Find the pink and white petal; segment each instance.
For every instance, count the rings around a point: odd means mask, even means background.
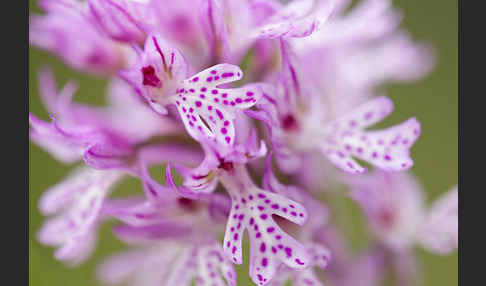
[[[56,115],[57,116],[63,115],[70,116],[65,112],[68,111],[71,100],[78,87],[74,82],[68,82],[61,91],[58,91],[55,80],[54,75],[51,69],[46,67],[42,69],[39,73],[38,77],[39,85],[39,93],[42,99],[42,102],[48,112]]]
[[[334,10],[335,1],[327,1],[324,3],[315,3],[318,1],[310,1],[304,0],[302,1],[293,1],[278,12],[272,17],[274,20],[264,26],[259,28],[256,34],[258,38],[305,37],[310,35],[319,30],[320,26],[328,19]]]
[[[259,26],[282,9],[282,4],[277,0],[255,0],[250,3],[249,2],[251,12],[252,12],[255,24]]]
[[[312,34],[318,30],[322,22],[322,20],[318,18],[313,17],[309,17],[309,18],[302,19],[296,22],[292,28],[289,32],[285,34],[286,37],[290,37],[297,38],[306,37]]]
[[[341,70],[349,79],[348,83],[355,88],[366,90],[371,90],[388,81],[409,81],[418,79],[426,75],[433,67],[435,62],[433,50],[425,44],[413,42],[405,31],[399,31],[387,36],[379,41],[364,45],[359,49],[354,49],[349,52],[342,63]],[[397,53],[402,56],[396,57]]]
[[[97,171],[89,168],[89,170],[78,172],[78,177],[75,179],[83,180],[87,183],[79,192],[64,213],[53,219],[48,221],[40,232],[41,236],[52,235],[55,237],[64,237],[67,239],[75,234],[82,233],[91,229],[98,219],[101,207],[105,197],[114,183],[124,174],[119,171]]]
[[[252,84],[247,84],[239,88],[225,89],[219,89],[221,96],[222,104],[226,106],[230,105],[229,106],[241,109],[245,109],[255,105],[258,101],[263,95],[263,90],[262,85],[264,84],[258,83],[254,83]]]
[[[233,202],[232,207],[228,219],[225,232],[223,246],[224,244],[225,252],[226,256],[231,259],[233,263],[242,264],[242,245],[243,235],[245,227],[238,217],[241,216],[242,220],[245,215],[243,214],[238,214],[236,206],[233,207]]]
[[[243,72],[238,66],[226,63],[222,63],[210,67],[185,80],[184,85],[185,89],[189,89],[191,88],[195,89],[197,93],[202,92],[212,92],[211,88],[213,88],[223,84],[229,83],[240,80],[243,76]]]
[[[323,148],[324,153],[329,160],[329,161],[342,170],[346,172],[351,173],[362,174],[367,172],[367,168],[363,167],[351,157],[351,154],[346,154],[342,151],[331,148]]]
[[[458,189],[456,187],[443,195],[433,203],[421,228],[419,235],[419,242],[424,248],[432,252],[443,255],[448,254],[457,249],[458,245]]]
[[[43,148],[59,161],[66,163],[72,163],[81,159],[84,149],[84,145],[72,140],[67,140],[63,134],[58,129],[54,127],[52,123],[48,123],[39,119],[32,114],[29,114],[29,123],[31,127],[29,133],[31,140]]]
[[[76,266],[80,264],[86,260],[94,251],[97,240],[97,234],[95,229],[84,234],[73,236],[66,242],[56,251],[54,255],[56,259],[67,262],[71,266]]]
[[[47,215],[56,213],[68,207],[72,201],[90,185],[102,173],[94,172],[87,168],[79,168],[74,171],[63,181],[51,187],[43,193],[39,201],[39,209],[43,215]]]
[[[46,221],[38,234],[38,238],[41,243],[60,247],[56,253],[56,258],[76,264],[81,262],[90,255],[96,239],[96,231],[99,220],[101,216],[101,210],[105,197],[113,184],[119,180],[124,173],[120,171],[98,171],[91,169],[84,171],[78,171],[76,178],[86,183],[81,189],[77,190],[75,196],[61,214]],[[47,199],[49,200],[64,194],[56,188],[53,196]],[[59,206],[43,202],[52,208],[49,211],[60,210]]]
[[[180,196],[192,199],[200,199],[213,192],[215,189],[218,182],[214,173],[208,173],[204,175],[197,175],[197,173],[190,173],[186,175],[182,172],[184,180],[183,186],[177,186],[173,178],[172,172],[170,163],[166,168],[165,180],[166,180],[167,187],[176,192]],[[180,169],[181,167],[177,168]]]
[[[183,87],[177,90],[177,94],[171,97],[170,101],[177,106],[180,115],[189,134],[197,140],[203,140],[208,138],[215,139],[219,143],[226,145],[232,145],[234,141],[234,121],[237,110],[248,108],[257,103],[257,100],[264,94],[260,84],[249,84],[240,88],[221,88],[217,86],[241,79],[243,75],[240,68],[238,66],[227,64],[219,64],[203,71],[184,81]]]
[[[263,193],[258,193],[256,201],[260,201],[260,206],[265,206],[272,210],[271,213],[277,215],[290,221],[294,223],[302,226],[307,221],[308,215],[306,210],[301,204],[294,201],[286,197],[281,195],[268,192]]]
[[[282,22],[272,23],[265,25],[257,30],[255,33],[254,37],[260,39],[276,39],[284,36],[288,34],[293,28],[293,22],[289,22],[285,21],[287,22]]]
[[[171,214],[167,212],[174,203],[175,201],[175,196],[168,193],[165,198],[165,203],[158,201],[156,206],[152,201],[144,200],[140,197],[136,197],[124,199],[124,202],[117,202],[104,209],[103,213],[111,216],[129,225],[137,227],[140,226],[144,226],[166,221]]]
[[[45,221],[40,229],[37,234],[37,238],[40,243],[47,245],[54,246],[61,245],[73,234],[75,230],[75,226],[73,222],[72,223],[67,214],[64,214],[51,218]]]
[[[263,110],[252,110],[248,109],[243,112],[248,116],[252,118],[263,122],[266,126],[270,128],[271,126],[276,125],[278,126],[278,122],[274,122],[276,121],[271,117],[267,111]]]
[[[141,149],[138,155],[141,161],[147,166],[164,163],[169,161],[178,163],[182,163],[195,166],[204,159],[203,153],[199,149],[190,147],[183,146],[176,144],[167,144],[155,144],[145,147]]]
[[[121,225],[113,227],[113,231],[116,236],[123,241],[130,243],[151,243],[162,239],[169,238],[175,238],[187,236],[191,234],[191,228],[179,222],[171,221],[165,221],[163,222],[146,226],[137,227],[126,225]]]
[[[114,143],[107,141],[102,142],[94,144],[84,151],[83,158],[84,162],[89,166],[96,169],[111,169],[115,168],[122,169],[128,169],[132,166],[130,160],[133,155],[133,151],[131,147],[127,145],[123,142],[118,142]]]
[[[232,145],[234,141],[234,114],[229,113],[227,109],[220,104],[208,100],[190,96],[181,96],[180,100],[176,100],[177,107],[182,120],[189,134],[197,140],[202,140],[207,138],[214,139],[219,143],[225,145]]]
[[[276,194],[257,189],[253,189],[243,194],[232,194],[232,207],[226,228],[224,246],[226,255],[238,264],[242,264],[242,234],[246,228],[248,232],[250,243],[250,275],[255,283],[261,285],[268,283],[275,274],[276,269],[282,262],[291,268],[302,269],[308,265],[310,258],[305,248],[293,238],[282,230],[272,218],[273,214],[281,216],[299,224],[303,224],[308,215],[301,205]]]
[[[138,250],[132,250],[113,255],[105,259],[99,267],[97,271],[97,277],[103,282],[109,284],[118,284],[123,282],[127,280],[131,277],[135,275],[139,268],[144,262],[146,258],[146,253],[142,251]]]
[[[359,42],[379,38],[394,30],[399,24],[402,18],[399,12],[391,8],[391,1],[387,0],[367,0],[361,2],[353,9],[343,17],[329,21],[319,29],[319,33],[315,33],[306,38],[306,41],[301,43],[303,49],[313,48],[328,44],[344,44],[350,42]]]
[[[142,196],[127,196],[129,197],[114,198],[110,198],[106,199],[103,205],[102,210],[102,214],[105,215],[109,215],[125,208],[131,208],[135,206],[139,205],[146,201],[146,198]]]
[[[381,169],[391,171],[400,171],[410,169],[413,165],[413,161],[410,156],[410,149],[418,138],[420,134],[420,124],[414,117],[398,125],[382,130],[376,131],[367,131],[362,134],[359,139],[355,136],[347,137],[343,141],[344,145],[351,145],[352,149],[352,154],[358,158],[367,161]],[[365,140],[361,140],[364,136]]]
[[[220,244],[216,243],[217,242],[207,245],[201,246],[198,252],[197,261],[197,270],[196,285],[232,286],[236,286],[236,273],[231,262],[226,257]]]
[[[226,60],[230,59],[231,54],[228,30],[225,19],[225,14],[223,8],[223,3],[219,0],[202,0],[199,6],[199,17],[203,32],[210,49],[211,54],[210,59],[214,60],[221,59]]]
[[[260,28],[256,33],[255,37],[261,39],[276,39],[286,37],[291,37],[295,38],[306,37],[312,34],[317,31],[321,23],[319,19],[312,17],[296,20],[286,20],[279,22],[268,24]]]
[[[414,117],[398,125],[381,130],[365,131],[359,129],[345,128],[340,128],[344,125],[358,125],[358,121],[350,118],[346,118],[340,124],[336,121],[329,126],[325,132],[329,133],[321,146],[322,152],[326,155],[329,160],[343,170],[352,173],[361,173],[365,171],[364,168],[357,164],[351,157],[355,157],[368,162],[373,165],[381,169],[391,171],[399,171],[406,170],[412,167],[413,161],[410,157],[410,149],[418,138],[420,134],[420,124]],[[385,97],[377,99],[387,106],[387,100]],[[367,123],[361,123],[361,125],[367,125]],[[361,111],[370,110],[368,109],[362,109]]]
[[[331,260],[331,252],[328,248],[321,244],[315,243],[310,243],[307,248],[309,253],[312,257],[313,261],[313,265],[317,266],[322,269],[324,269],[328,267]]]
[[[382,96],[376,98],[371,100],[354,109],[346,114],[333,121],[330,125],[333,128],[341,130],[357,130],[366,128],[371,126],[379,122],[388,116],[393,110],[393,103],[388,97]]]
[[[196,273],[197,263],[195,257],[197,256],[198,248],[192,244],[188,246],[183,246],[182,250],[172,263],[171,262],[172,266],[165,279],[163,282],[164,285],[171,286],[186,285],[190,285],[191,281],[194,277]],[[196,279],[197,282],[197,276]]]
[[[263,285],[270,281],[275,274],[278,267],[282,263],[291,268],[298,269],[305,269],[309,264],[311,259],[305,248],[297,241],[285,232],[270,218],[266,222],[260,216],[256,216],[253,228],[249,228],[248,232],[250,243],[250,275],[255,284]]]
[[[293,285],[298,285],[319,286],[324,286],[324,285],[311,267],[303,270],[297,271],[294,270],[293,277],[292,279]]]
[[[141,15],[148,17],[148,4],[141,1],[123,0],[89,0],[88,2],[89,12],[96,25],[106,34],[115,40],[126,42],[142,42],[145,36]],[[143,19],[147,22],[151,19]]]

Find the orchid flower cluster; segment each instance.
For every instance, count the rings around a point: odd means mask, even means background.
[[[64,180],[46,191],[40,201],[40,211],[49,217],[38,233],[39,242],[57,248],[54,257],[71,265],[77,265],[88,259],[95,249],[99,226],[110,219],[118,221],[113,228],[114,235],[131,246],[130,250],[108,258],[99,268],[99,278],[110,285],[130,281],[135,285],[236,285],[237,279],[234,266],[249,258],[249,274],[255,285],[285,285],[290,280],[295,285],[357,285],[378,285],[390,267],[404,286],[415,271],[412,247],[419,245],[434,253],[445,254],[457,249],[457,188],[453,189],[428,208],[424,206],[423,190],[409,170],[413,166],[410,150],[420,135],[420,123],[413,117],[397,125],[368,130],[393,112],[393,102],[379,90],[384,83],[412,81],[424,77],[434,65],[433,53],[426,44],[417,43],[400,27],[401,13],[387,0],[363,0],[352,6],[349,0],[297,0],[281,2],[274,0],[38,0],[44,13],[30,17],[30,44],[53,53],[71,68],[108,80],[108,106],[91,106],[72,101],[78,85],[71,81],[59,90],[52,73],[46,68],[39,73],[40,95],[51,117],[47,122],[29,114],[31,140],[65,164],[85,162]],[[373,242],[369,249],[357,254],[351,251],[346,238],[334,222],[331,203],[318,199],[320,194],[339,185],[348,186],[347,194],[364,212]],[[111,195],[115,185],[127,175],[139,179],[144,189],[138,196],[116,197]],[[148,169],[160,166],[158,179]]]

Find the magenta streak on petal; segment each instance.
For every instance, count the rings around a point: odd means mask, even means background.
[[[168,68],[165,60],[165,58],[161,50],[155,37],[156,36],[152,36],[153,41],[156,48],[161,57],[164,67],[167,71]]]

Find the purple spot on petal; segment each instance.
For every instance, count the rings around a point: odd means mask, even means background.
[[[152,66],[146,66],[148,67],[143,67],[141,71],[142,71],[143,77],[143,85],[153,86],[154,87],[160,87],[161,83],[160,79],[156,76],[154,67]]]
[[[218,109],[214,110],[216,111],[216,113],[220,119],[223,119],[224,118],[222,112]]]
[[[268,263],[267,258],[263,258],[262,261],[262,266],[265,267],[266,267]]]

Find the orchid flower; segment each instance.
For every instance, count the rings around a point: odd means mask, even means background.
[[[100,171],[88,168],[83,168],[75,171],[64,181],[52,187],[44,193],[40,201],[39,207],[42,213],[48,215],[56,215],[46,221],[38,233],[38,238],[41,243],[48,245],[60,247],[55,253],[55,257],[60,260],[66,261],[73,265],[76,265],[82,262],[90,256],[94,249],[97,238],[96,232],[101,218],[100,212],[104,200],[111,188],[122,176],[123,172],[116,170],[104,171]]]
[[[124,55],[121,48],[115,43],[101,35],[97,29],[91,22],[86,14],[86,6],[83,2],[64,0],[41,0],[39,4],[46,12],[45,16],[32,15],[30,19],[29,40],[31,44],[55,54],[71,66],[82,71],[86,71],[98,75],[107,75],[112,73],[118,68],[122,67]]]
[[[136,156],[138,145],[154,136],[160,136],[179,132],[178,128],[171,120],[160,119],[142,102],[137,100],[134,94],[130,93],[130,88],[123,82],[119,80],[113,81],[108,88],[112,103],[110,106],[101,108],[90,107],[72,102],[72,98],[77,88],[75,82],[68,82],[61,91],[57,91],[52,73],[47,69],[40,73],[40,89],[44,104],[49,112],[52,122],[48,123],[30,114],[29,121],[31,126],[30,135],[32,140],[47,150],[57,159],[66,163],[72,163],[82,158],[88,165],[98,169],[114,168],[115,167],[130,168],[132,159]],[[137,131],[139,121],[150,122],[143,131]]]
[[[146,98],[153,108],[161,114],[168,114],[166,106],[175,105],[187,131],[193,138],[209,138],[225,145],[232,145],[235,139],[234,122],[235,114],[238,110],[248,108],[255,104],[261,96],[261,88],[259,84],[250,84],[237,88],[222,88],[221,86],[243,78],[243,73],[239,67],[227,64],[219,64],[204,70],[192,76],[188,76],[188,67],[180,53],[163,42],[156,35],[150,35],[147,40],[144,52],[139,54],[139,60],[133,68],[122,74],[134,87],[136,91]]]
[[[307,251],[312,258],[309,267],[303,270],[296,270],[282,265],[279,270],[280,275],[271,281],[270,285],[278,286],[279,285],[284,285],[287,280],[292,281],[294,285],[323,285],[314,269],[315,266],[325,270],[331,261],[331,251],[319,241],[316,240],[317,234],[325,228],[329,219],[329,215],[328,211],[324,206],[311,196],[299,188],[292,186],[287,186],[280,183],[272,171],[271,156],[268,156],[263,183],[265,188],[275,193],[283,195],[303,204],[309,212],[313,214],[299,231],[297,231],[299,238],[307,247]],[[289,229],[293,226],[284,225]]]
[[[148,1],[124,0],[87,0],[88,12],[93,23],[103,32],[113,39],[118,41],[127,42],[143,42],[146,36],[146,32],[154,20],[149,20],[154,18],[153,13],[152,15]]]
[[[135,250],[130,250],[113,256],[106,259],[99,269],[99,279],[111,285],[120,283],[127,280],[131,281],[132,285],[142,285],[153,286],[158,285],[177,286],[194,285],[201,286],[206,285],[229,286],[236,285],[236,274],[230,262],[226,260],[219,244],[213,241],[203,242],[196,244],[188,244],[175,240],[172,240],[164,242],[160,242],[154,245]],[[195,284],[190,284],[194,278]],[[221,272],[223,276],[218,275]]]
[[[391,249],[398,251],[408,248],[417,243],[422,245],[431,251],[441,254],[449,253],[458,246],[458,236],[457,227],[458,223],[457,188],[451,190],[438,199],[428,210],[425,208],[422,188],[411,174],[403,173],[390,173],[376,172],[367,177],[351,179],[352,191],[350,195],[364,210],[370,223],[373,232],[381,242]]]
[[[375,98],[336,118],[330,118],[319,106],[319,99],[312,94],[316,92],[311,85],[306,85],[305,76],[301,75],[295,56],[286,42],[282,40],[282,65],[283,69],[278,88],[267,92],[264,97],[266,101],[260,106],[262,111],[247,111],[246,114],[261,120],[268,126],[277,155],[288,164],[287,169],[299,167],[299,163],[295,161],[295,153],[318,150],[332,163],[337,167],[349,173],[363,173],[367,170],[352,158],[355,157],[368,162],[381,169],[395,171],[410,169],[413,163],[409,155],[409,150],[420,134],[420,125],[416,119],[412,118],[396,126],[381,130],[366,131],[365,129],[380,121],[391,113],[393,106],[392,101],[383,96]]]
[[[41,0],[38,4],[45,14],[30,16],[30,44],[58,56],[68,67],[108,80],[105,106],[92,106],[74,101],[78,85],[72,80],[59,90],[52,73],[46,68],[39,73],[40,95],[50,121],[29,113],[30,139],[63,164],[81,164],[61,182],[48,189],[40,199],[39,210],[48,217],[38,233],[38,240],[45,245],[56,247],[55,258],[73,266],[85,262],[95,250],[99,227],[107,220],[116,220],[112,233],[130,248],[105,260],[97,272],[101,281],[108,284],[199,286],[234,286],[237,280],[234,264],[243,264],[245,232],[249,242],[249,276],[256,285],[324,285],[322,278],[333,285],[378,285],[390,265],[402,285],[409,285],[418,272],[412,250],[417,245],[437,254],[448,254],[457,248],[458,191],[452,190],[426,209],[421,188],[412,175],[404,172],[414,166],[411,151],[421,132],[421,125],[414,117],[385,129],[372,129],[394,111],[393,101],[383,95],[382,86],[390,82],[406,82],[423,78],[434,65],[434,52],[427,44],[417,43],[399,25],[403,15],[386,0],[363,0],[351,7],[350,0],[177,0]],[[369,248],[354,252],[347,244],[348,237],[340,233],[332,200],[324,202],[315,196],[325,190],[334,190],[338,183],[350,186],[349,196],[364,210],[372,237]],[[142,188],[137,195],[116,198],[115,185],[127,176],[140,180]],[[368,175],[364,163],[375,169]],[[273,158],[278,169],[272,169]]]
[[[225,221],[219,216],[214,216],[215,213],[227,214],[229,210],[229,202],[227,197],[214,194],[208,195],[197,201],[182,197],[171,189],[159,185],[159,190],[163,196],[159,196],[155,199],[148,199],[144,197],[135,197],[119,199],[112,199],[106,203],[104,214],[122,221],[123,225],[115,226],[114,233],[121,239],[131,244],[140,245],[137,250],[132,250],[109,259],[100,268],[101,279],[112,283],[119,282],[127,276],[134,276],[135,283],[144,283],[144,285],[158,285],[163,282],[167,285],[190,285],[194,277],[197,285],[236,285],[236,275],[231,262],[224,254],[222,247],[210,234]],[[173,267],[166,267],[170,262]],[[214,223],[207,224],[208,219]],[[139,258],[133,262],[132,257]],[[166,271],[160,273],[161,267]]]
[[[181,167],[176,167],[183,177],[183,186],[177,186],[172,179],[171,169],[167,167],[166,181],[181,194],[188,197],[196,197],[203,193],[208,193],[213,191],[218,181],[222,184],[231,198],[231,208],[226,226],[223,245],[225,253],[236,264],[242,264],[242,248],[243,232],[247,230],[250,243],[250,275],[253,281],[260,285],[267,284],[275,274],[279,266],[283,263],[289,267],[297,269],[303,269],[307,267],[310,259],[305,247],[288,234],[283,231],[275,221],[272,215],[276,215],[299,225],[303,225],[309,215],[302,205],[283,196],[258,188],[253,182],[244,164],[250,159],[264,155],[267,151],[263,143],[259,148],[254,131],[246,144],[227,147],[202,141],[206,144],[206,156],[200,166],[193,170]]]

